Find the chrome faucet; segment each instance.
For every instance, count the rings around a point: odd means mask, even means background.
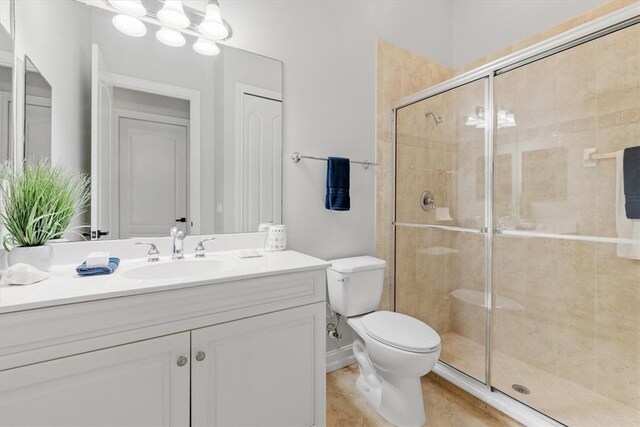
[[[184,258],[183,243],[185,237],[184,233],[175,226],[170,228],[170,234],[173,239],[172,244],[172,259],[180,259]]]

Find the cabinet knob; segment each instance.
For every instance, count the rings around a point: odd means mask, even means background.
[[[195,357],[197,361],[201,361],[205,359],[206,355],[203,351],[198,351]]]
[[[181,367],[186,365],[188,361],[187,357],[183,356],[180,356],[177,360],[177,364],[180,368]]]

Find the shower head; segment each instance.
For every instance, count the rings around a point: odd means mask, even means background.
[[[436,125],[437,125],[443,122],[443,118],[438,114],[431,112],[427,111],[425,114],[425,118],[426,117],[432,116],[434,120]]]

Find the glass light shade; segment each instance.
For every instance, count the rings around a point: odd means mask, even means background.
[[[134,37],[141,37],[147,34],[147,29],[143,22],[136,18],[131,16],[120,14],[122,15],[117,15],[112,18],[112,22],[115,27],[120,31],[125,34]]]
[[[216,43],[212,41],[200,38],[194,43],[193,48],[197,53],[208,56],[214,56],[219,54],[220,50]]]
[[[158,11],[157,16],[160,21],[169,27],[183,29],[181,28],[186,28],[191,24],[184,12],[181,0],[166,0],[164,5],[160,11]]]
[[[227,38],[229,34],[229,31],[222,21],[219,6],[214,3],[209,3],[206,8],[206,15],[199,27],[201,33],[207,37],[216,40],[221,40]]]
[[[156,33],[156,37],[159,41],[168,46],[173,47],[180,47],[185,45],[186,41],[183,35],[179,32],[175,30],[167,28],[160,28]]]
[[[147,12],[140,0],[110,0],[109,2],[114,8],[123,13],[133,16],[145,16]]]

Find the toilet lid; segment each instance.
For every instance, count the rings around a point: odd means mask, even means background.
[[[430,352],[440,346],[440,337],[435,330],[419,320],[409,316],[400,313],[385,311],[378,311],[367,315],[362,318],[362,324],[365,331],[368,335],[380,342],[399,349],[416,352]]]

